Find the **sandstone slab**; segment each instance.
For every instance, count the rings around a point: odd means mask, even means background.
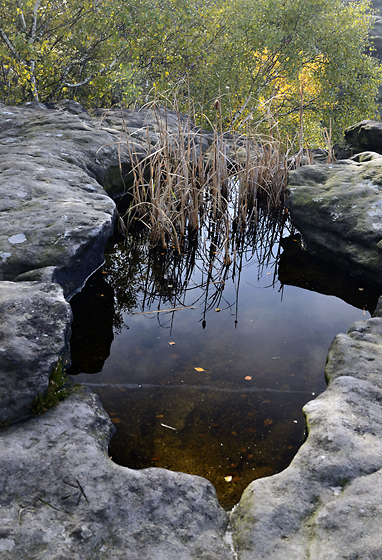
[[[225,540],[228,517],[219,505],[212,485],[202,478],[158,469],[135,471],[114,464],[107,454],[107,445],[113,430],[111,422],[94,394],[83,388],[75,391],[63,402],[43,416],[0,432],[0,555],[3,560],[27,559],[32,560],[52,559],[91,560],[233,560],[234,556],[229,541]]]
[[[288,204],[293,224],[301,233],[307,250],[325,260],[337,264],[355,276],[361,276],[378,285],[382,285],[382,157],[375,154],[366,161],[360,162],[349,160],[330,165],[319,164],[304,167],[290,173]]]
[[[31,409],[34,399],[39,393],[44,394],[47,388],[50,373],[59,356],[66,356],[70,332],[71,309],[64,297],[62,289],[58,284],[34,282],[4,282],[0,283],[0,422],[16,421],[31,414]]]
[[[19,275],[29,272],[29,279],[36,279],[30,272],[53,267],[53,279],[62,285],[67,297],[79,289],[87,278],[103,261],[103,252],[106,241],[112,233],[115,219],[115,205],[88,169],[96,158],[97,149],[111,137],[95,130],[93,137],[89,135],[89,126],[82,122],[79,116],[39,108],[7,107],[1,105],[0,113],[0,280],[15,280]]]

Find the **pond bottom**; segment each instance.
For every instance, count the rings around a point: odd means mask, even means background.
[[[301,409],[310,396],[305,392],[277,391],[253,387],[235,388],[225,388],[157,386],[137,387],[89,384],[99,395],[117,430],[110,443],[109,452],[112,459],[120,465],[135,469],[158,467],[205,477],[215,486],[219,501],[224,508],[230,509],[239,501],[244,489],[255,479],[275,474],[287,467],[303,442],[305,435],[305,422]]]

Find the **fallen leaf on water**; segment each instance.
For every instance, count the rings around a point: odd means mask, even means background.
[[[241,480],[241,477],[239,475],[235,475],[233,478],[233,482],[237,482]]]
[[[255,428],[249,427],[245,429],[247,430],[246,431],[250,433],[256,433],[257,430]]]
[[[206,370],[202,369],[204,368],[198,367],[193,368],[198,372],[203,372]]]
[[[117,424],[122,422],[122,419],[117,417],[113,417],[112,419],[111,417],[111,420],[113,424]]]
[[[221,309],[219,308],[215,308],[215,312],[220,312]]]
[[[160,457],[157,455],[153,455],[153,458],[152,456],[151,461],[156,462],[160,460]]]
[[[108,274],[108,272],[106,271],[102,271],[102,274]]]
[[[167,344],[172,345],[170,346],[177,344],[175,342],[171,341]]]
[[[264,425],[264,426],[268,426],[272,424],[273,424],[273,420],[269,418],[267,418],[266,420],[265,418]]]
[[[223,478],[225,479],[224,480],[227,482],[231,482],[233,477],[231,476],[227,476]]]
[[[230,433],[234,436],[237,436],[239,434],[237,432],[233,431]]]
[[[252,377],[251,376],[247,376],[246,375],[245,380],[252,380]]]
[[[209,426],[214,428],[220,426],[220,424],[216,422],[212,422],[209,424],[211,425]]]
[[[164,418],[164,415],[163,414],[160,414],[156,415],[156,418]]]

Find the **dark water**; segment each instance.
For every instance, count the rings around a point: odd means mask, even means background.
[[[133,468],[161,467],[203,476],[215,485],[221,505],[231,508],[252,480],[279,472],[287,466],[305,439],[305,426],[301,407],[325,389],[324,368],[329,344],[337,333],[346,331],[353,322],[370,316],[379,295],[376,290],[309,256],[292,237],[284,240],[282,250],[272,229],[256,235],[255,244],[247,243],[226,268],[218,247],[208,246],[208,251],[190,246],[182,259],[170,251],[150,250],[145,239],[132,238],[111,248],[104,269],[90,279],[84,292],[72,299],[74,316],[72,344],[73,373],[77,382],[89,383],[100,396],[117,429],[110,446],[110,454],[117,463]]]

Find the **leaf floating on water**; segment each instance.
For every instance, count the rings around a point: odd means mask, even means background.
[[[231,476],[227,476],[223,478],[225,479],[224,480],[227,482],[231,482],[233,477]]]
[[[215,308],[215,310],[214,308],[215,312],[219,312],[222,310],[219,308]]]
[[[163,414],[160,414],[156,415],[156,418],[164,418],[164,415]]]
[[[111,420],[113,424],[117,424],[122,422],[122,419],[117,417],[113,417],[112,419],[111,417]]]
[[[246,375],[245,380],[252,380],[252,376],[247,376]]]
[[[171,346],[177,344],[175,342],[171,341],[167,344],[169,344]]]
[[[203,368],[199,367],[194,367],[194,369],[198,372],[204,372],[205,370]]]
[[[265,418],[264,425],[264,426],[268,426],[272,424],[273,424],[273,420],[269,418],[267,418],[266,420]]]
[[[152,456],[151,461],[156,462],[160,460],[160,457],[157,455],[153,455],[153,458]]]

